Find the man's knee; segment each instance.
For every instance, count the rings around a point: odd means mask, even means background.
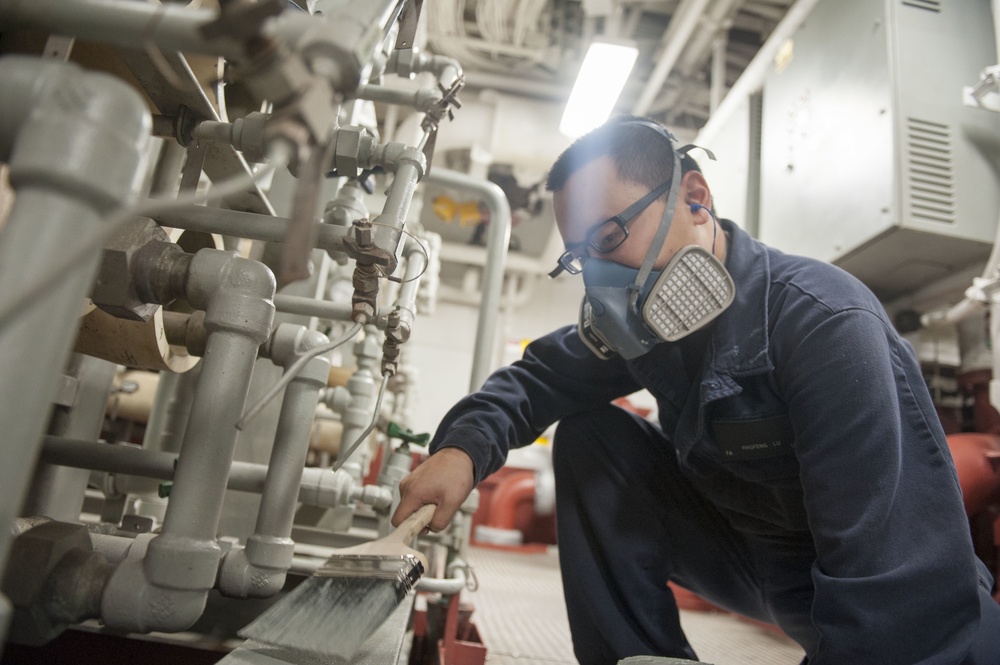
[[[581,463],[589,466],[594,464],[607,465],[609,458],[619,457],[623,447],[623,440],[644,438],[649,435],[644,432],[638,421],[638,417],[616,406],[609,404],[602,407],[570,415],[560,421],[555,431],[553,450],[553,464],[557,474],[578,468]]]

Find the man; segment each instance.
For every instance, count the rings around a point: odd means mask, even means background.
[[[695,164],[660,126],[637,118],[612,120],[573,144],[556,162],[549,176],[558,227],[567,248],[556,271],[583,272],[589,309],[579,325],[560,329],[528,345],[523,359],[493,374],[480,391],[462,400],[447,414],[432,443],[433,455],[404,481],[395,523],[425,503],[438,505],[431,528],[442,530],[475,484],[502,465],[509,447],[527,444],[558,420],[554,449],[559,553],[576,657],[584,664],[613,663],[632,654],[696,658],[681,629],[668,579],[727,609],[778,625],[804,648],[809,665],[1000,665],[1000,607],[989,597],[993,580],[974,554],[950,453],[912,350],[896,333],[877,300],[858,280],[832,266],[765,247],[728,220],[715,220],[709,186]],[[608,403],[643,387],[657,399],[659,427]],[[674,323],[656,317],[657,306],[673,312]]]

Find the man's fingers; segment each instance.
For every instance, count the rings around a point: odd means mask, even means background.
[[[443,503],[439,503],[429,526],[432,531],[437,532],[442,531],[448,527],[457,508]]]
[[[424,505],[436,502],[432,501],[426,501],[419,497],[412,494],[404,494],[391,519],[392,526],[397,526],[408,517]]]

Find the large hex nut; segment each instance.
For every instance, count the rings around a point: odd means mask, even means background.
[[[280,104],[294,97],[311,85],[312,77],[304,62],[297,56],[286,53],[271,53],[262,61],[254,61],[248,64],[245,73],[246,82],[252,93],[261,98]]]
[[[114,235],[104,248],[103,260],[92,290],[91,297],[96,305],[109,314],[119,318],[133,320],[148,321],[154,314],[158,305],[146,302],[139,296],[133,275],[137,254],[148,243],[156,241],[170,243],[170,238],[162,228],[151,219],[139,217],[129,222]]]
[[[50,579],[53,571],[64,557],[75,551],[93,551],[87,528],[81,525],[51,521],[28,530],[16,538],[11,549],[2,583],[3,593],[9,598],[15,609],[10,632],[11,639],[26,644],[42,644],[59,634],[64,626],[50,617],[47,608],[50,590]]]
[[[365,147],[365,140],[366,130],[360,127],[346,126],[337,129],[335,138],[334,163],[338,175],[355,178],[360,175],[363,163],[362,152]]]

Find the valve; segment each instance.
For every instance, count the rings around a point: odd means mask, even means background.
[[[382,376],[394,376],[398,370],[398,362],[401,345],[406,342],[409,336],[409,328],[402,324],[400,311],[398,307],[388,314],[385,330],[385,340],[383,344],[383,351],[381,365]]]
[[[394,421],[390,421],[388,425],[386,434],[391,439],[396,438],[400,439],[403,443],[402,445],[413,444],[423,447],[427,446],[430,440],[430,433],[415,434],[410,429],[404,428]]]

